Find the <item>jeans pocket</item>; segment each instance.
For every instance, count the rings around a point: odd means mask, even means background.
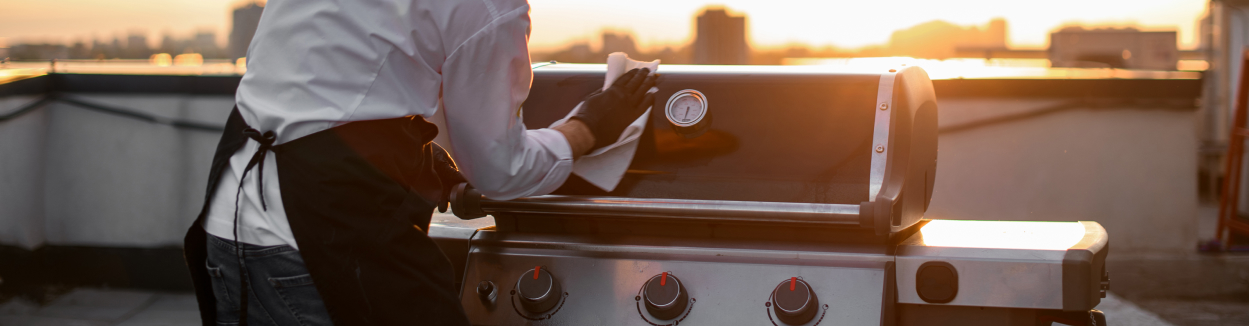
[[[274,277],[268,279],[290,312],[303,326],[332,325],[328,312],[325,307],[321,297],[314,284],[310,274],[288,277]]]
[[[215,298],[217,311],[216,313],[218,324],[223,325],[238,324],[238,303],[234,299],[235,295],[231,295],[229,291],[229,281],[221,267],[214,266],[210,263],[206,263],[206,268],[211,280],[213,294]]]

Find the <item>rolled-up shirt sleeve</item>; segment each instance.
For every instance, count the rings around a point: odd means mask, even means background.
[[[570,146],[562,133],[549,129],[527,130],[521,118],[520,107],[528,95],[532,76],[527,41],[529,25],[528,6],[523,6],[498,16],[455,49],[447,58],[443,66],[442,109],[446,118],[446,130],[453,156],[466,179],[486,197],[502,200],[550,193],[560,186],[572,171],[573,159]]]

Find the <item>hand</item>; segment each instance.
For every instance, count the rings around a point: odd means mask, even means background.
[[[649,107],[654,103],[654,94],[647,91],[655,86],[657,75],[651,77],[649,69],[644,68],[630,70],[616,79],[608,89],[592,93],[586,98],[584,106],[572,117],[581,121],[588,127],[594,138],[594,144],[590,151],[615,143],[621,133]]]
[[[438,211],[444,214],[447,210],[452,188],[461,183],[468,182],[460,173],[457,166],[446,150],[439,145],[431,142],[433,163],[434,170],[438,177],[442,189],[437,205]]]

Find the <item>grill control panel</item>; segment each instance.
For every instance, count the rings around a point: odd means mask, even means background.
[[[659,254],[645,248],[616,248],[614,253],[602,254],[589,247],[572,250],[554,248],[478,246],[473,248],[468,258],[463,304],[473,325],[655,325],[703,324],[710,325],[875,325],[880,323],[886,273],[884,267],[889,256],[828,254],[824,257],[803,257],[791,251],[786,253],[761,251],[690,249],[701,253],[700,257],[674,253],[670,246],[667,253]],[[494,284],[498,289],[497,303],[493,304],[473,293],[490,293],[479,284]]]

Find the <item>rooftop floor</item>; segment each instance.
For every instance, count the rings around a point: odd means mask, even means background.
[[[157,325],[199,325],[199,318],[194,296],[190,294],[179,294],[101,289],[77,289],[42,307],[28,301],[16,299],[0,305],[0,325],[22,325],[39,326],[43,325],[124,326]],[[1158,326],[1177,325],[1160,318],[1158,314],[1142,309],[1138,305],[1111,294],[1097,307],[1107,315],[1108,322],[1117,325]],[[1176,313],[1185,321],[1192,320],[1195,324],[1210,325],[1223,323],[1220,314],[1234,314],[1237,319],[1249,314],[1245,305],[1236,306],[1222,305],[1209,307],[1200,307]],[[1191,304],[1181,303],[1181,307],[1194,308]],[[1168,312],[1176,309],[1162,308]],[[1235,320],[1243,323],[1244,318]]]
[[[51,325],[112,326],[169,325],[200,325],[199,315],[194,295],[185,293],[165,293],[119,290],[97,289],[77,289],[58,298],[49,304],[41,307],[35,303],[21,299],[14,299],[0,305],[0,325],[23,325],[34,326]]]

